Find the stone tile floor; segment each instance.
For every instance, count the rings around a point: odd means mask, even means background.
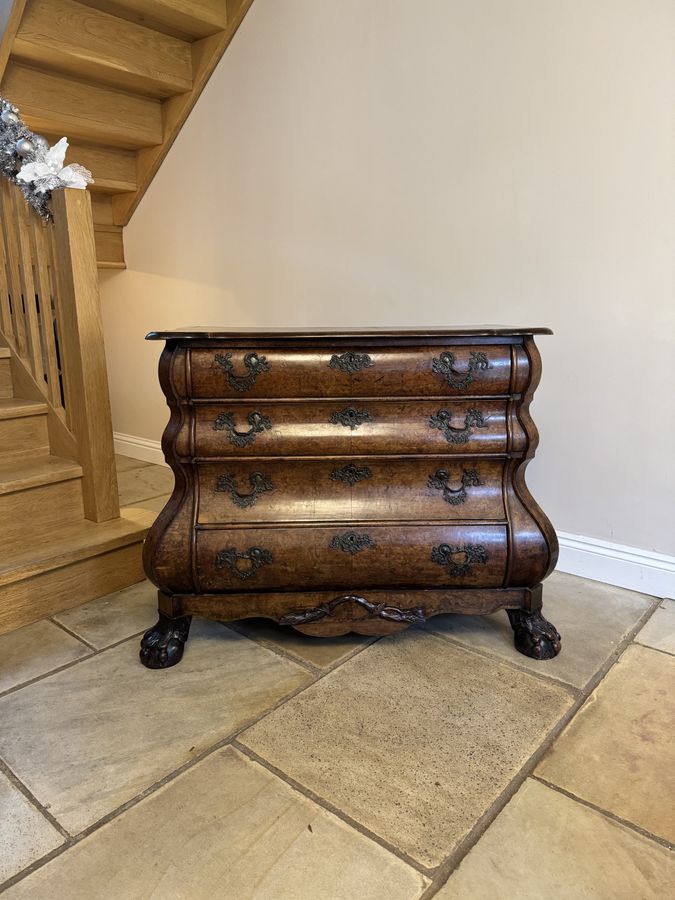
[[[145,582],[0,637],[0,894],[33,900],[178,900],[342,900],[402,900],[435,896],[449,900],[496,900],[673,898],[675,888],[675,603],[556,573],[545,587],[545,611],[563,634],[563,652],[555,661],[537,663],[514,652],[506,616],[435,618],[427,626],[377,640],[355,637],[316,640],[256,619],[225,625],[195,619],[182,663],[172,670],[148,671],[137,660],[138,638],[155,619],[155,590]],[[159,511],[172,484],[168,469],[119,458],[123,501]]]

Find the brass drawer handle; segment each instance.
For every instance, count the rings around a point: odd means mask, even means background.
[[[374,541],[367,534],[351,531],[342,535],[333,537],[329,545],[331,549],[338,549],[351,555],[357,554],[367,548],[375,547]]]
[[[330,418],[330,424],[340,424],[353,430],[357,428],[366,421],[373,421],[374,417],[370,413],[365,410],[360,410],[353,407],[349,407],[343,410],[333,412]]]
[[[233,413],[220,413],[214,422],[213,429],[217,431],[227,431],[229,441],[237,447],[243,447],[251,444],[255,439],[255,434],[271,429],[272,424],[270,419],[257,411],[253,411],[248,415],[247,420],[250,426],[249,430],[245,432],[237,432]]]
[[[232,353],[220,354],[215,354],[215,360],[222,368],[226,374],[229,385],[235,390],[243,392],[250,389],[255,382],[259,374],[270,371],[270,365],[267,361],[266,357],[253,352],[248,352],[244,357],[244,365],[248,371],[248,374],[244,376],[239,376],[235,374],[232,359]]]
[[[272,563],[274,559],[273,554],[268,550],[256,547],[252,547],[244,553],[238,553],[235,548],[230,548],[219,551],[215,558],[216,569],[228,568],[235,577],[244,580],[252,576],[264,565]],[[251,563],[248,567],[241,569],[238,564],[241,559]]]
[[[471,427],[487,427],[487,421],[479,410],[472,408],[466,412],[463,427],[456,427],[451,424],[453,413],[446,409],[441,409],[434,415],[429,418],[429,427],[441,430],[449,443],[460,444],[464,444],[468,442],[472,434]]]
[[[431,561],[447,568],[450,576],[455,577],[460,577],[470,572],[473,563],[485,564],[488,558],[485,546],[478,544],[467,544],[457,546],[444,543],[432,548],[431,555]]]
[[[451,505],[460,505],[466,502],[467,498],[466,487],[482,485],[477,471],[473,469],[464,469],[462,473],[461,484],[459,488],[452,488],[449,484],[449,476],[448,472],[442,469],[438,469],[434,475],[430,475],[428,479],[428,487],[442,491],[444,500]]]
[[[333,354],[328,365],[331,369],[339,369],[345,372],[351,373],[355,373],[365,368],[373,367],[373,359],[367,354],[359,354],[353,351],[347,351],[341,355]]]
[[[452,352],[446,351],[432,359],[432,369],[433,373],[441,376],[449,386],[458,389],[463,389],[469,386],[474,379],[476,372],[489,369],[490,365],[485,352],[470,352],[469,358],[468,369],[464,372],[454,369],[456,358]]]
[[[261,472],[255,472],[249,475],[249,480],[252,490],[247,494],[239,493],[236,488],[236,476],[231,474],[225,475],[220,475],[217,480],[216,487],[216,492],[229,492],[233,502],[241,508],[245,508],[253,506],[261,493],[275,490],[271,480]]]
[[[351,486],[363,479],[368,479],[372,477],[372,470],[366,466],[362,467],[358,467],[353,464],[349,464],[341,468],[335,468],[330,475],[331,480],[336,481],[340,481]]]

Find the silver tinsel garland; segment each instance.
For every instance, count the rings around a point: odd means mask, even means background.
[[[82,167],[74,164],[61,169],[62,161],[53,165],[53,158],[56,154],[61,161],[67,146],[65,139],[50,151],[49,143],[44,137],[31,131],[21,119],[18,108],[12,105],[7,99],[0,97],[0,173],[20,188],[27,202],[43,219],[51,220],[49,205],[53,188],[69,186],[84,187],[92,181],[90,172]],[[43,170],[40,175],[31,175],[26,172],[36,168]],[[74,179],[79,183],[73,184]]]

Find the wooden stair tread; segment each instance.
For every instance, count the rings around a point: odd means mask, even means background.
[[[0,359],[6,358],[10,358],[11,354],[9,348],[2,346],[0,346]]]
[[[0,399],[0,420],[39,415],[47,414],[47,404],[43,402],[28,400],[17,398]]]
[[[0,495],[22,490],[36,486],[50,484],[82,477],[82,469],[79,464],[71,460],[49,455],[47,456],[21,458],[4,462],[0,461]]]
[[[162,143],[163,135],[162,113],[160,101],[104,86],[89,84],[77,79],[27,66],[10,59],[2,84],[3,95],[10,97],[19,108],[27,124],[38,132],[60,132],[72,137],[130,149],[155,146]]]
[[[16,36],[12,53],[18,59],[41,66],[50,66],[66,73],[136,92],[158,97],[165,97],[190,90],[192,82],[191,50],[188,43],[73,0],[34,0],[27,7]]]
[[[18,553],[14,553],[11,560],[4,559],[0,565],[0,588],[73,563],[142,541],[157,516],[154,512],[140,508],[126,507],[120,512],[120,518],[101,523],[94,523],[87,520],[61,526],[56,531],[46,535],[41,535]]]
[[[88,5],[185,40],[192,40],[209,36],[225,28],[227,17],[225,0],[82,0]]]

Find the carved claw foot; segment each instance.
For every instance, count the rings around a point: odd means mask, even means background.
[[[508,609],[507,613],[514,632],[514,644],[518,651],[532,658],[542,660],[554,658],[561,650],[561,638],[555,627],[542,616],[540,611],[531,612],[521,609]]]
[[[140,660],[147,668],[156,669],[167,668],[177,664],[182,659],[185,643],[188,638],[191,620],[191,616],[171,618],[160,612],[158,621],[154,627],[145,633],[141,641]]]

